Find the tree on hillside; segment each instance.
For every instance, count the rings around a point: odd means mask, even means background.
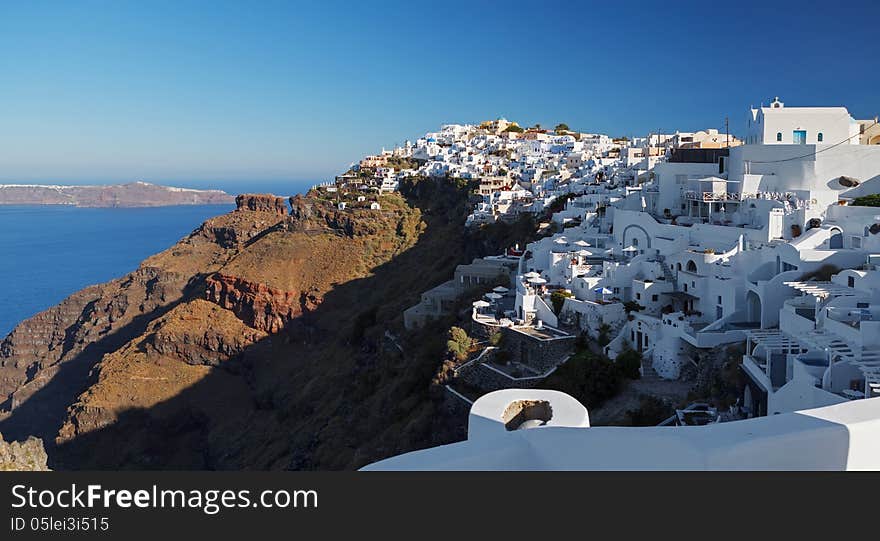
[[[449,338],[447,341],[447,349],[458,361],[462,361],[467,358],[469,351],[473,344],[473,340],[468,336],[467,332],[459,327],[454,326],[449,329]]]
[[[640,379],[640,370],[642,359],[641,353],[632,349],[628,349],[618,354],[615,359],[615,363],[622,376],[631,379]]]
[[[560,123],[555,126],[554,130],[557,132],[566,131],[570,131],[569,126],[564,123]]]
[[[568,290],[559,289],[554,291],[551,295],[551,301],[553,310],[556,315],[559,315],[564,305],[565,299],[574,296]]]

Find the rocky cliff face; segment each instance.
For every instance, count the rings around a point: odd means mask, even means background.
[[[318,298],[314,293],[289,291],[271,287],[265,284],[249,281],[233,276],[229,276],[219,273],[206,280],[206,298],[220,306],[231,311],[246,324],[256,329],[274,333],[280,331],[285,324],[319,302]]]
[[[130,340],[143,334],[149,323],[177,305],[205,295],[204,277],[218,270],[238,253],[238,243],[225,243],[211,232],[224,229],[237,239],[248,239],[278,222],[278,216],[257,212],[240,213],[234,212],[209,221],[175,246],[146,260],[137,270],[122,278],[75,293],[58,305],[21,323],[0,344],[0,431],[17,440],[33,434],[48,442],[52,441],[66,416],[66,409],[94,380],[93,368],[105,354],[116,351]]]
[[[47,455],[42,442],[38,439],[32,437],[23,442],[12,441],[8,443],[3,440],[2,435],[0,435],[0,471],[48,471],[47,462]]]
[[[443,441],[445,432],[436,426],[428,389],[440,355],[420,353],[433,336],[413,337],[411,344],[388,341],[387,335],[402,332],[401,312],[424,290],[446,279],[456,264],[470,255],[463,244],[461,225],[467,206],[464,192],[445,184],[408,192],[409,201],[395,195],[383,197],[381,211],[356,207],[340,212],[332,202],[314,196],[293,198],[289,215],[284,199],[260,195],[240,197],[237,210],[210,220],[171,248],[146,260],[137,271],[120,279],[76,293],[57,306],[22,323],[0,344],[0,431],[17,440],[36,434],[47,443],[52,466],[71,468],[352,468],[388,455]]]
[[[0,344],[0,417],[6,425],[4,432],[17,438],[30,434],[51,439],[68,403],[87,385],[90,368],[102,355],[116,349],[132,336],[139,334],[147,318],[161,313],[163,309],[180,300],[185,294],[190,277],[153,267],[142,267],[124,278],[99,286],[90,287],[67,298],[61,304],[31,318],[19,325]],[[18,411],[23,414],[10,420],[11,412]]]
[[[268,212],[281,215],[287,214],[287,209],[284,198],[266,194],[241,194],[236,197],[235,201],[238,210],[246,210],[262,212]]]

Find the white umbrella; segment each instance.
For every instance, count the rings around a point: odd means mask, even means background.
[[[505,293],[509,291],[510,290],[506,287],[502,286],[498,286],[494,288],[493,291],[497,293]]]
[[[483,308],[491,306],[492,305],[488,302],[481,300],[479,300],[472,303],[475,308]]]
[[[540,274],[534,271],[532,271],[530,272],[523,275],[523,276],[528,279],[533,278],[539,278],[540,276]]]
[[[497,293],[491,292],[486,294],[485,293],[485,297],[492,300],[496,300],[502,298],[503,296]]]
[[[578,246],[585,247],[589,247],[592,245],[591,244],[587,242],[582,240],[579,240],[574,243],[574,244]]]
[[[547,283],[547,280],[539,277],[535,278],[529,279],[529,283],[536,284],[543,284]]]
[[[591,252],[582,249],[577,252],[577,254],[583,256],[587,256],[591,255]]]
[[[568,244],[568,241],[564,238],[566,237],[560,237],[556,239],[555,238],[554,243],[559,244]]]
[[[634,246],[630,245],[622,250],[624,252],[636,252],[639,250]]]

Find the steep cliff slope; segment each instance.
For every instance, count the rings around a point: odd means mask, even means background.
[[[417,179],[402,186],[405,197],[393,195],[381,198],[381,210],[350,208],[343,211],[316,196],[292,198],[289,215],[284,201],[271,196],[239,197],[238,210],[210,220],[173,247],[146,260],[137,271],[121,279],[81,291],[54,308],[20,324],[0,346],[0,399],[6,398],[0,431],[17,440],[35,434],[48,443],[52,466],[70,468],[354,468],[375,459],[458,437],[461,427],[443,425],[428,392],[431,378],[441,359],[443,336],[430,330],[409,336],[402,333],[401,313],[424,290],[448,278],[456,264],[500,247],[491,239],[470,239],[462,231],[468,190],[452,181]]]
[[[17,440],[33,434],[48,442],[53,439],[66,416],[66,409],[93,381],[92,368],[104,354],[115,351],[131,340],[143,334],[149,323],[177,305],[204,295],[205,277],[215,272],[236,255],[247,242],[259,233],[283,220],[285,216],[264,212],[234,212],[210,220],[170,249],[148,259],[134,272],[120,279],[87,288],[71,296],[58,305],[21,323],[0,344],[0,431]]]

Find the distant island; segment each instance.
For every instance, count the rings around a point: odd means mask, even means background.
[[[221,190],[201,190],[163,186],[138,181],[124,184],[81,186],[0,184],[0,205],[71,205],[79,207],[148,207],[184,205],[229,204],[234,203],[234,197]]]

